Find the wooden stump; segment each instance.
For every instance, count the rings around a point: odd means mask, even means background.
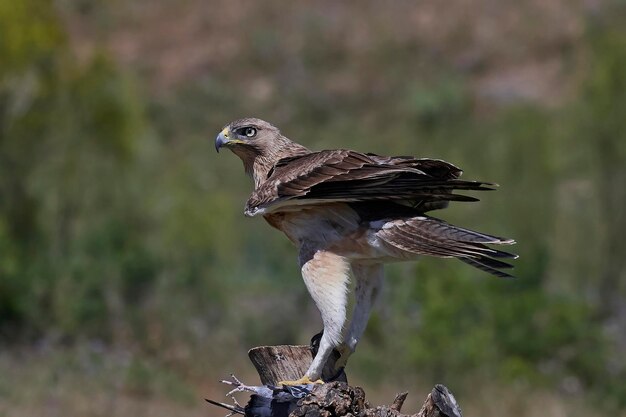
[[[407,396],[406,392],[397,395],[391,405],[372,407],[365,398],[365,393],[362,388],[349,386],[346,382],[345,373],[342,373],[342,382],[333,382],[315,386],[311,393],[305,397],[298,400],[292,409],[290,417],[327,417],[336,416],[371,417],[461,417],[461,411],[454,397],[444,385],[436,385],[428,396],[421,409],[418,413],[410,415],[401,413],[401,408]],[[295,346],[284,345],[256,347],[249,351],[249,357],[257,370],[263,385],[276,385],[278,381],[297,379],[304,375],[313,358],[310,346]],[[331,380],[333,376],[334,364],[340,355],[335,352],[326,365],[322,379]]]

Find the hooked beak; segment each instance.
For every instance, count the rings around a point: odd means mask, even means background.
[[[219,153],[220,148],[225,145],[229,142],[228,135],[229,137],[229,130],[228,128],[224,128],[216,138],[215,143],[215,147],[217,152]]]

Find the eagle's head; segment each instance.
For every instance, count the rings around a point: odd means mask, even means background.
[[[276,146],[276,142],[280,142],[281,135],[279,129],[264,120],[253,118],[242,118],[234,121],[226,125],[218,135],[215,141],[216,150],[219,152],[220,148],[225,147],[229,149],[241,157],[246,154],[263,154],[266,150]]]
[[[256,118],[242,118],[234,121],[226,125],[215,139],[215,147],[218,152],[224,146],[241,158],[247,173],[255,177],[255,182],[259,181],[281,158],[294,156],[308,152],[306,148],[293,142],[281,134],[278,128],[267,122]]]

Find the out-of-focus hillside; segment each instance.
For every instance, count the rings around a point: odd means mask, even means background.
[[[395,2],[317,3],[169,0],[127,2],[26,0],[19,2],[0,1],[0,375],[0,415],[134,415],[207,414],[202,397],[218,397],[223,390],[213,382],[232,372],[252,380],[245,350],[259,344],[304,343],[320,329],[319,316],[300,279],[294,247],[260,220],[243,218],[243,206],[251,187],[236,156],[213,152],[213,139],[225,123],[242,116],[258,116],[278,125],[286,135],[313,148],[349,147],[384,154],[408,154],[446,159],[462,167],[466,177],[498,182],[501,190],[481,197],[481,203],[456,205],[436,215],[457,224],[517,239],[516,280],[496,280],[458,262],[431,259],[388,267],[388,287],[348,371],[352,380],[364,385],[373,402],[390,401],[395,391],[409,389],[416,403],[434,383],[445,383],[454,391],[466,415],[581,415],[625,414],[626,404],[626,247],[621,236],[626,225],[626,10],[619,2],[515,1]]]
[[[364,1],[357,7],[346,3],[320,2],[314,7],[301,3],[287,4],[277,1],[252,4],[234,1],[217,1],[210,4],[195,0],[181,2],[167,1],[120,4],[107,8],[107,18],[101,18],[101,8],[75,8],[67,20],[74,46],[82,56],[88,56],[103,43],[122,64],[145,75],[154,86],[170,91],[190,82],[208,77],[238,79],[250,92],[250,99],[262,99],[281,93],[277,82],[299,85],[305,89],[313,83],[325,94],[339,97],[391,89],[407,78],[421,78],[419,71],[433,67],[446,66],[467,76],[476,98],[508,102],[523,100],[552,104],[562,98],[576,73],[566,64],[583,36],[586,13],[593,12],[594,5],[560,0],[530,1],[518,4],[485,0],[444,3],[433,1],[418,2],[396,2],[381,8],[378,1]]]

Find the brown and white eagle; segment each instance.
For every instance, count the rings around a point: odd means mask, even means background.
[[[379,293],[383,278],[383,265],[388,262],[413,261],[424,255],[457,259],[499,277],[510,277],[503,269],[513,268],[501,258],[517,258],[514,254],[494,249],[487,245],[514,244],[513,240],[494,236],[458,227],[427,215],[429,211],[446,207],[450,201],[476,201],[478,199],[456,193],[465,190],[477,191],[494,189],[494,184],[459,179],[462,170],[443,160],[407,157],[389,157],[343,149],[312,151],[282,135],[278,129],[269,123],[255,118],[244,118],[227,124],[215,140],[216,151],[225,146],[242,159],[246,173],[254,179],[254,189],[245,206],[245,216],[263,216],[270,225],[283,232],[297,247],[303,280],[321,314],[324,328],[318,351],[305,375],[297,381],[282,381],[288,384],[319,382],[322,370],[333,349],[341,352],[340,364],[344,365],[364,332],[371,309]],[[343,328],[345,323],[350,270],[355,280],[355,304],[350,326],[344,337]]]

